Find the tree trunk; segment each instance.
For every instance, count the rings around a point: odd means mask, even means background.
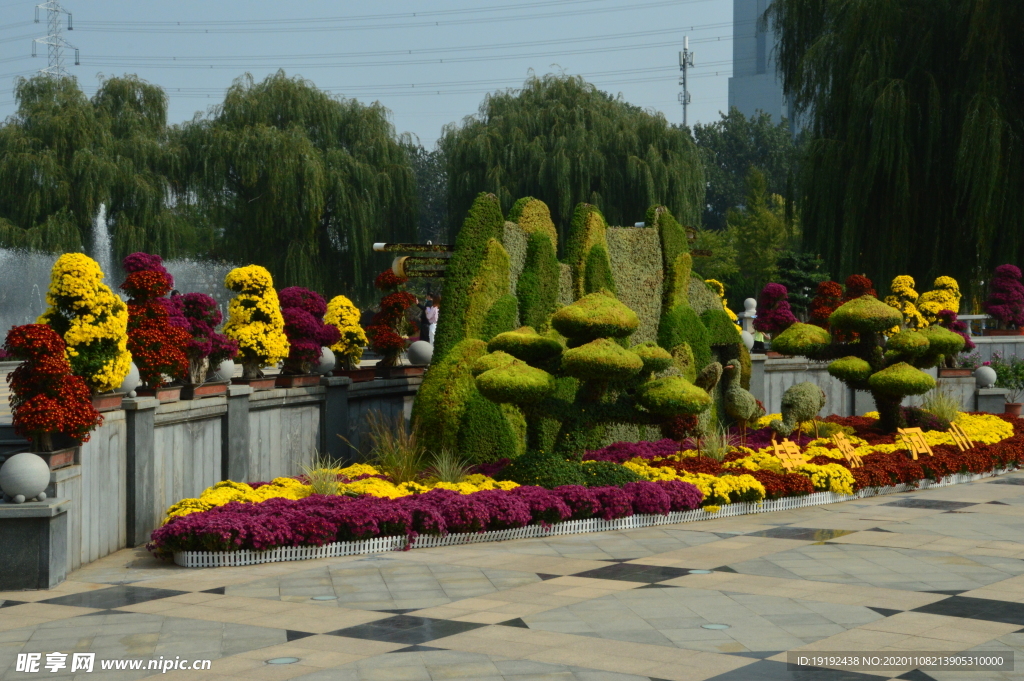
[[[902,416],[901,407],[902,397],[894,397],[873,392],[872,393],[879,415],[879,423],[880,427],[884,432],[891,433],[895,433],[897,429],[905,425]]]

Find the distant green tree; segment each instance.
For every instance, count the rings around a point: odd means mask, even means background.
[[[419,144],[412,144],[407,148],[416,180],[417,192],[418,234],[421,241],[429,240],[436,244],[449,242],[449,229],[447,209],[447,197],[448,185],[443,153],[439,150],[429,151]]]
[[[829,280],[829,274],[824,268],[824,262],[818,255],[793,251],[785,251],[779,255],[776,265],[777,271],[775,282],[784,285],[788,292],[788,300],[794,313],[803,320],[807,319],[808,309],[816,293],[817,284]]]
[[[573,211],[579,202],[597,206],[611,225],[633,224],[642,219],[650,205],[665,204],[685,225],[697,225],[704,200],[705,177],[697,149],[686,129],[669,124],[662,114],[654,114],[601,91],[579,77],[549,75],[529,78],[522,88],[487,95],[477,115],[445,127],[439,144],[446,157],[449,185],[449,219],[454,231],[480,191],[495,193],[505,214],[519,197],[531,196],[546,202],[558,231],[560,252],[564,249]]]
[[[792,199],[792,179],[797,171],[801,137],[794,139],[786,119],[774,122],[769,114],[759,111],[749,118],[733,106],[727,114],[723,113],[719,121],[694,125],[693,134],[704,164],[707,186],[703,223],[706,228],[722,230],[726,228],[728,210],[743,204],[746,193],[746,181],[750,167],[756,167],[764,174],[768,192]]]
[[[799,197],[806,248],[822,255],[830,272],[839,277],[866,271],[877,281],[889,281],[896,275],[910,275],[918,281],[931,281],[940,274],[975,282],[1000,263],[1024,261],[1024,96],[1024,40],[1024,3],[973,0],[773,0],[766,16],[778,33],[777,61],[787,95],[796,110],[805,113],[812,137],[802,167]]]
[[[768,193],[765,175],[756,168],[751,168],[747,176],[745,204],[741,209],[730,209],[727,215],[728,223],[727,237],[736,251],[738,272],[734,277],[733,297],[755,297],[762,287],[777,276],[779,255],[796,241],[798,234],[797,226],[786,217],[786,203],[780,195]]]
[[[175,193],[178,200],[193,204],[222,229],[221,251],[237,262],[262,264],[270,269],[278,286],[300,285],[333,295],[344,292],[365,304],[373,299],[372,279],[391,259],[371,251],[373,241],[398,242],[416,239],[416,179],[407,150],[412,141],[397,137],[384,106],[333,97],[302,78],[290,78],[280,71],[258,83],[249,75],[237,79],[227,92],[224,102],[205,117],[199,116],[175,130],[170,142],[176,146]]]
[[[698,253],[693,259],[692,270],[705,279],[715,279],[727,285],[731,284],[739,272],[736,247],[729,232],[709,229],[699,229],[691,245],[691,253]]]

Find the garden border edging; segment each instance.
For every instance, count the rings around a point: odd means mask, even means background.
[[[440,536],[420,535],[411,542],[404,536],[379,537],[366,540],[333,543],[318,547],[279,547],[263,551],[246,550],[223,552],[183,551],[174,553],[174,564],[188,568],[240,567],[267,563],[340,557],[403,550],[553,536],[633,529],[662,525],[675,524],[758,513],[781,511],[911,491],[916,488],[908,483],[893,486],[863,489],[852,495],[843,495],[832,492],[818,492],[803,496],[756,502],[739,502],[721,506],[719,511],[710,513],[702,509],[670,513],[666,515],[640,514],[612,520],[596,518],[562,522],[551,525],[533,524],[518,528],[477,533],[463,533]],[[1006,468],[979,474],[954,474],[936,482],[922,479],[916,489],[937,488],[966,483],[1012,472],[1017,468]]]

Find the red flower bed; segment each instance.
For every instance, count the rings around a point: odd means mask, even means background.
[[[766,493],[766,499],[776,499],[793,496],[802,496],[815,492],[811,479],[798,473],[778,473],[768,470],[761,470],[753,471],[743,468],[724,469],[724,474],[739,475],[749,474],[764,486]]]

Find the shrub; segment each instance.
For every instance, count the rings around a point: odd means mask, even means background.
[[[470,283],[465,310],[461,323],[465,337],[480,338],[486,339],[484,332],[488,314],[503,296],[509,295],[509,282],[510,260],[507,252],[497,239],[492,239],[487,244],[484,255],[476,274]],[[442,314],[451,314],[452,310],[447,307]],[[514,321],[509,327],[514,328]]]
[[[539,363],[558,356],[563,350],[562,345],[555,339],[537,334],[531,327],[521,327],[520,329],[503,333],[492,338],[488,344],[488,350],[493,353],[505,353],[511,356],[529,363]]]
[[[975,349],[976,345],[971,338],[968,332],[969,330],[967,322],[959,320],[957,313],[949,309],[944,309],[939,311],[936,317],[936,323],[948,330],[959,335],[964,341],[964,346],[962,352],[968,352]],[[947,360],[947,366],[953,366],[952,361],[954,358],[949,357]]]
[[[120,288],[130,296],[128,304],[128,348],[138,369],[141,380],[149,387],[160,387],[166,383],[165,375],[173,379],[184,378],[189,367],[189,361],[185,351],[191,339],[188,331],[184,327],[188,323],[176,313],[173,325],[168,310],[178,311],[176,305],[169,305],[165,298],[173,287],[173,279],[163,266],[161,256],[142,253],[133,253],[122,260],[127,276]]]
[[[688,302],[688,293],[692,263],[686,232],[665,206],[657,205],[649,208],[646,215],[646,224],[657,229],[661,240],[664,274],[664,284],[662,310],[663,315],[677,306]]]
[[[71,366],[65,356],[66,347],[64,341],[51,327],[40,323],[13,327],[8,331],[3,349],[8,356],[22,362],[8,377],[11,391],[10,401],[13,424],[16,433],[30,440],[34,451],[51,451],[54,447],[53,434],[62,434],[79,442],[88,441],[90,432],[104,421],[102,417],[93,407],[88,386],[82,378],[71,373]]]
[[[518,309],[519,300],[511,294],[506,294],[498,299],[492,306],[484,318],[480,333],[481,339],[488,341],[498,334],[510,331],[516,328],[519,314]]]
[[[544,232],[533,232],[529,237],[524,268],[516,289],[519,303],[519,314],[522,324],[539,329],[547,325],[548,319],[555,311],[558,303],[559,281],[560,272],[553,241]]]
[[[214,331],[223,319],[215,300],[211,296],[201,293],[188,293],[164,300],[172,316],[180,316],[184,321],[189,340],[185,350],[188,361],[189,381],[194,384],[200,384],[205,381],[209,369],[219,367],[220,363],[229,359],[234,360],[238,353],[238,342]]]
[[[459,423],[457,433],[457,452],[473,464],[486,463],[502,459],[515,459],[519,454],[520,433],[511,426],[511,419],[522,418],[521,413],[510,408],[508,413],[499,405],[487,399],[474,389],[467,402]]]
[[[581,346],[567,350],[562,355],[561,371],[566,375],[585,380],[625,380],[639,373],[644,365],[643,360],[635,353],[625,349],[616,343],[606,338],[599,338]]]
[[[773,282],[765,285],[758,297],[757,315],[754,321],[754,327],[759,331],[773,335],[781,333],[797,321],[790,308],[787,298],[788,293],[786,287]]]
[[[926,393],[922,401],[921,408],[926,411],[947,422],[953,422],[959,417],[961,405],[959,400],[953,393],[940,383],[931,391]]]
[[[82,253],[66,253],[57,259],[51,273],[51,281],[46,298],[49,307],[37,322],[47,324],[62,337],[66,346],[66,353],[74,374],[83,378],[93,393],[109,392],[119,387],[130,370],[131,355],[127,347],[128,310],[126,306],[102,281],[104,275],[95,261]]]
[[[641,322],[632,337],[633,342],[656,340],[659,321],[662,313],[663,286],[664,274],[657,230],[649,228],[621,227],[617,228],[609,227],[606,231],[609,258],[616,287],[616,298],[636,313]]]
[[[560,457],[537,451],[528,451],[509,464],[499,475],[500,480],[512,480],[522,485],[532,485],[552,489],[566,485],[586,485],[586,480],[580,463],[564,459]]]
[[[611,486],[620,487],[629,483],[640,481],[641,477],[633,471],[619,464],[608,461],[589,461],[582,464],[581,469],[586,487],[596,487]]]
[[[658,331],[658,344],[673,353],[678,346],[685,343],[689,348],[694,360],[693,366],[697,372],[711,362],[711,355],[710,334],[693,309],[686,303],[682,303],[663,316]]]
[[[237,342],[245,378],[255,378],[261,374],[260,369],[275,365],[289,355],[289,345],[284,330],[284,321],[271,275],[265,268],[256,265],[233,269],[225,278],[225,286],[237,294],[229,303],[229,317],[224,329],[224,334]]]
[[[616,286],[612,273],[607,248],[599,243],[592,246],[587,256],[584,273],[584,293],[592,293],[602,291],[616,292]]]
[[[587,293],[585,283],[585,274],[591,249],[596,245],[603,246],[607,255],[607,245],[605,232],[607,225],[601,211],[595,206],[581,202],[576,208],[570,226],[566,246],[566,261],[572,268],[574,298],[581,298]]]
[[[587,295],[570,305],[561,308],[552,318],[552,326],[575,345],[580,345],[602,337],[622,338],[627,337],[635,331],[639,324],[639,320],[635,313],[620,302],[612,295],[598,292]]]
[[[1024,324],[1024,286],[1021,282],[1022,275],[1020,269],[1009,263],[996,268],[991,283],[989,296],[983,307],[986,312],[1008,328],[1021,328]]]
[[[721,310],[708,310],[700,316],[702,324],[709,330],[709,342],[712,347],[731,346],[741,342],[738,328],[725,311]]]
[[[477,391],[470,367],[487,352],[487,345],[479,339],[466,339],[455,345],[444,358],[433,361],[429,370],[425,375],[413,407],[413,420],[416,424],[418,436],[425,447],[431,451],[446,449],[459,450],[458,436],[462,419],[468,404]]]
[[[672,498],[662,487],[653,482],[645,481],[638,481],[622,485],[623,491],[629,496],[634,514],[652,514],[667,515],[672,509]]]
[[[870,279],[863,275],[854,274],[847,277],[845,281],[845,291],[842,302],[845,303],[860,297],[867,295],[877,298],[877,294]]]

